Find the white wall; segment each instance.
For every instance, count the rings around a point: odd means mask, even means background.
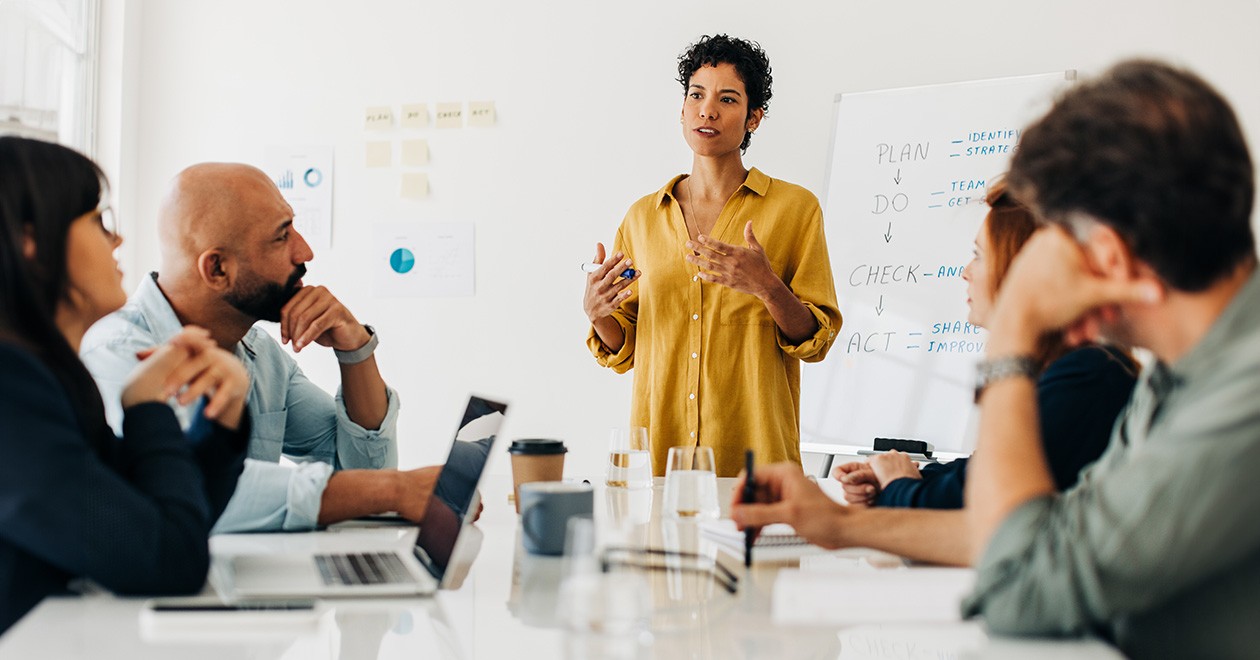
[[[926,1],[692,2],[645,0],[634,2],[489,0],[478,3],[304,0],[105,0],[127,6],[127,52],[141,54],[134,80],[111,83],[138,94],[132,117],[117,124],[140,132],[116,141],[135,155],[118,157],[133,193],[126,205],[128,287],[158,262],[153,217],[166,181],[183,166],[206,159],[258,162],[269,144],[334,144],[336,151],[334,247],[317,255],[306,280],[331,286],[359,318],[381,329],[381,369],[403,398],[401,462],[405,466],[441,461],[465,393],[473,389],[512,400],[508,435],[561,437],[571,445],[569,474],[598,474],[608,429],[628,417],[630,379],[597,367],[583,345],[587,325],[580,304],[584,279],[575,268],[598,240],[609,241],[627,206],[691,165],[677,122],[682,90],[674,81],[676,54],[702,33],[726,32],[760,41],[771,57],[776,81],[770,110],[745,163],[817,191],[823,183],[833,97],[836,93],[1077,68],[1087,75],[1126,55],[1155,55],[1189,65],[1225,91],[1253,137],[1260,128],[1259,42],[1260,4],[1253,0],[1015,3],[1003,0]],[[471,220],[477,223],[477,294],[474,298],[377,300],[362,264],[374,221],[407,220]],[[398,199],[398,171],[363,168],[362,110],[372,104],[496,100],[500,123],[493,129],[430,130],[432,197],[420,203]],[[334,359],[323,350],[298,357],[311,377],[332,389],[337,381]]]

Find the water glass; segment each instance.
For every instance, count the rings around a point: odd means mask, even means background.
[[[662,512],[665,517],[680,519],[717,519],[720,514],[720,507],[718,502],[714,455],[711,447],[678,446],[668,449],[666,469],[666,478]]]
[[[652,482],[650,451],[648,433],[645,427],[634,427],[613,429],[610,439],[609,461],[607,466],[606,485],[613,488],[651,488]]]

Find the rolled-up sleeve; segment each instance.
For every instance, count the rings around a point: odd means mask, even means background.
[[[317,524],[323,492],[333,471],[329,464],[316,461],[291,465],[285,465],[251,459],[247,459],[234,494],[212,530],[216,534],[223,533],[265,531],[297,531],[313,529]]]
[[[605,367],[613,369],[616,373],[624,373],[632,368],[635,348],[636,332],[636,325],[628,319],[628,315],[619,310],[611,315],[621,328],[625,338],[621,350],[614,352],[609,350],[603,343],[592,326],[588,334],[587,345],[599,365]]]
[[[612,369],[617,373],[625,373],[633,367],[636,342],[636,333],[639,298],[637,285],[631,285],[631,295],[610,315],[623,331],[624,339],[622,347],[617,351],[612,351],[601,341],[592,324],[588,330],[587,346],[599,365]],[[614,241],[612,253],[631,254],[625,244],[622,231],[620,228]]]
[[[794,343],[777,328],[776,336],[779,347],[788,355],[806,362],[817,362],[824,359],[842,324],[822,221],[821,210],[815,203],[815,207],[802,234],[796,265],[785,283],[814,317],[818,327],[813,335],[798,343]]]
[[[337,431],[337,456],[338,468],[358,468],[369,469],[396,468],[398,463],[397,448],[397,421],[400,404],[397,392],[386,385],[387,403],[387,412],[378,429],[367,429],[350,419],[340,387],[336,399]]]
[[[321,461],[332,464],[335,469],[369,469],[392,468],[397,467],[397,421],[400,404],[397,392],[386,385],[387,412],[378,429],[366,429],[349,418],[340,386],[335,397],[311,382],[294,363],[288,375],[288,386],[285,398],[287,405],[285,411],[283,453],[298,460]]]

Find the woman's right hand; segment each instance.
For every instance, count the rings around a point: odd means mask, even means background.
[[[237,429],[242,418],[249,385],[249,376],[244,366],[235,356],[217,345],[206,330],[189,325],[164,345],[137,353],[140,360],[121,396],[124,409],[142,402],[165,402],[176,395],[180,405],[186,405],[204,395],[210,397],[202,412],[206,417],[229,429]]]
[[[842,484],[845,499],[850,505],[869,506],[873,505],[880,489],[880,485],[877,477],[871,466],[864,462],[850,462],[835,467],[831,476]]]
[[[632,261],[619,252],[605,260],[605,249],[602,243],[597,243],[595,263],[602,263],[601,267],[593,273],[588,274],[583,306],[585,312],[592,323],[611,315],[632,293],[628,288],[642,273],[637,271],[632,278],[619,278],[620,274],[632,266]]]

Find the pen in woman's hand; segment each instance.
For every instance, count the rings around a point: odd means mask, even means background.
[[[582,271],[586,273],[593,273],[598,271],[603,265],[599,263],[587,262],[582,262],[581,267]],[[619,276],[626,279],[631,279],[635,277],[638,272],[632,268],[626,268]]]

